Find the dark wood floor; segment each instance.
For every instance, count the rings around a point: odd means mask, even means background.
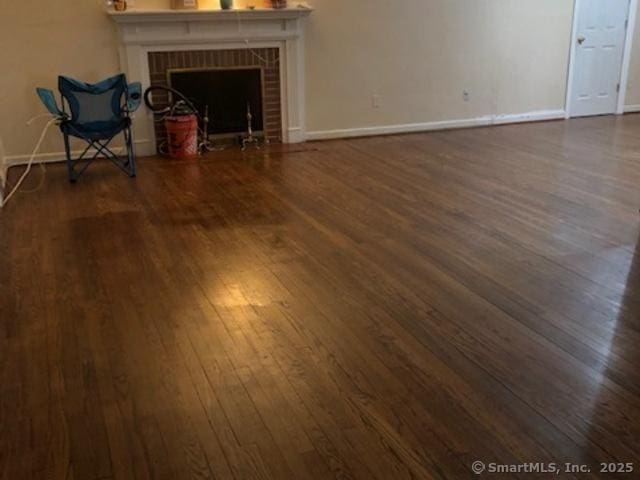
[[[636,479],[640,466],[640,115],[317,143],[262,152],[216,154],[200,162],[141,160],[138,180],[129,180],[109,164],[94,165],[75,187],[67,184],[63,166],[50,166],[43,189],[16,197],[0,214],[0,472],[2,479],[329,479],[471,478],[473,461],[501,463],[546,462],[588,464],[592,473],[562,477],[619,478],[600,472],[599,462],[635,462]],[[523,473],[499,478],[537,478]],[[39,183],[36,169],[29,183]]]

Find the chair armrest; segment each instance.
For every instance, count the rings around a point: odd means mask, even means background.
[[[135,112],[140,107],[142,98],[142,86],[140,82],[132,82],[127,85],[127,109],[129,113]]]
[[[36,90],[39,97],[42,102],[47,109],[50,113],[56,116],[61,117],[65,116],[61,109],[58,106],[54,94],[51,90],[43,88],[37,88]]]

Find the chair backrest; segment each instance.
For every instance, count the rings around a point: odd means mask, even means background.
[[[94,84],[90,84],[67,77],[59,76],[59,89],[70,110],[72,122],[91,129],[101,129],[120,122],[123,116],[123,97],[126,93],[127,85],[126,77],[123,73]]]

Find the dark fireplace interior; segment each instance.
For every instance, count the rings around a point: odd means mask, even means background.
[[[262,72],[260,68],[233,68],[225,69],[180,70],[169,71],[169,81],[171,86],[179,91],[192,101],[201,114],[204,114],[205,106],[209,106],[209,135],[215,135],[243,134],[247,132],[247,105],[250,105],[252,117],[252,126],[254,133],[260,133],[264,130],[263,111]]]

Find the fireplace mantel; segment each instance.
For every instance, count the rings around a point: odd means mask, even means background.
[[[115,22],[120,24],[150,22],[191,22],[216,21],[236,21],[239,17],[243,20],[290,20],[309,15],[314,10],[307,6],[301,6],[278,9],[268,9],[264,8],[221,10],[217,9],[205,10],[170,10],[166,9],[150,10],[130,10],[122,12],[114,11],[109,12]]]
[[[145,88],[150,85],[149,53],[161,51],[218,50],[263,48],[278,48],[280,52],[281,91],[283,119],[283,141],[287,143],[297,143],[305,140],[304,22],[304,18],[313,12],[312,8],[296,6],[282,9],[195,10],[131,10],[123,12],[109,11],[110,16],[118,28],[120,43],[119,48],[121,67],[131,81],[140,80]],[[155,139],[153,116],[150,111],[143,109],[134,122],[140,154],[155,154]]]

